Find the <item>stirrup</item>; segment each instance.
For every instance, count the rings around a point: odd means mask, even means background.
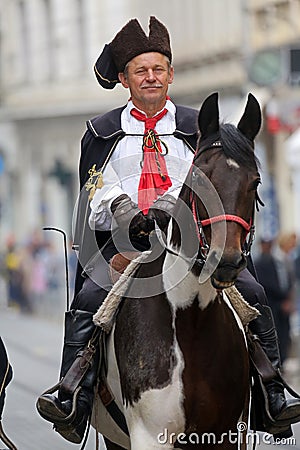
[[[72,397],[72,409],[69,415],[63,418],[59,418],[59,416],[56,420],[55,423],[60,424],[71,423],[74,419],[76,415],[76,410],[77,398],[81,389],[82,389],[81,386],[78,386],[75,391]],[[51,387],[41,394],[37,401],[36,406],[41,416],[44,417],[44,415],[39,406],[39,401],[41,397],[48,394],[52,394],[57,391],[58,391],[62,383],[61,379],[57,384],[52,387]]]
[[[7,446],[9,450],[17,450],[17,448],[14,444],[8,437],[5,433],[2,426],[2,422],[0,420],[0,438],[3,442]]]

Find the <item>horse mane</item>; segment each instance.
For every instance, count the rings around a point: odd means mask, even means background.
[[[222,149],[226,157],[232,159],[239,164],[239,165],[248,169],[253,169],[253,164],[260,168],[259,161],[254,152],[254,144],[239,131],[237,127],[229,123],[222,123],[220,126],[219,133],[204,139],[200,138],[198,145],[199,153],[204,149],[208,149],[215,141],[220,140],[222,144]]]

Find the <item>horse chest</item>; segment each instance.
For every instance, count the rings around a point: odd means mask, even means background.
[[[142,394],[150,389],[161,389],[170,384],[174,368],[177,363],[174,348],[174,334],[172,324],[172,314],[170,306],[166,300],[163,293],[155,298],[147,299],[129,299],[125,301],[119,315],[115,330],[116,356],[119,369],[122,389],[122,394],[126,404],[131,405],[139,400]]]
[[[218,427],[221,431],[228,426],[227,419],[234,417],[238,418],[244,406],[245,389],[247,389],[248,377],[248,369],[247,354],[243,334],[231,310],[225,303],[217,301],[210,303],[204,310],[200,309],[196,298],[189,308],[177,311],[175,322],[176,339],[183,356],[184,369],[182,375],[182,379],[184,394],[184,408],[186,420],[190,427],[205,432]],[[234,395],[236,402],[231,402]],[[237,386],[241,387],[237,391]]]

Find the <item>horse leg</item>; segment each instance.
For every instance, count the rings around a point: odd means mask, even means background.
[[[112,442],[105,437],[104,438],[104,439],[106,447],[107,450],[127,450],[123,448],[125,447],[122,447]]]

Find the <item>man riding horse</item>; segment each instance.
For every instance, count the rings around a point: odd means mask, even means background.
[[[168,31],[155,17],[151,17],[148,37],[136,19],[130,20],[103,50],[94,67],[98,82],[104,89],[113,89],[119,81],[124,88],[129,90],[130,98],[126,105],[87,121],[87,129],[83,137],[79,172],[81,192],[78,206],[75,244],[79,252],[79,260],[75,295],[70,311],[66,312],[64,345],[59,385],[38,398],[37,407],[42,417],[53,423],[56,431],[69,441],[79,443],[83,438],[92,407],[99,360],[99,352],[93,316],[105,298],[112,285],[109,273],[109,262],[113,256],[122,251],[137,250],[141,252],[150,248],[149,233],[154,229],[154,220],[161,229],[165,229],[192,161],[198,139],[197,110],[174,104],[167,94],[169,85],[173,82],[174,70],[171,64],[172,56]],[[255,279],[253,267],[249,259],[249,269],[242,270],[236,282],[237,287],[247,301],[259,310],[260,316],[250,324],[251,331],[258,336],[262,347],[276,370],[280,369],[280,359],[276,332],[271,312],[263,288]],[[276,377],[265,384],[273,423],[272,428],[264,430],[286,437],[291,435],[291,424],[300,421],[300,401],[296,399],[286,400],[282,381]],[[89,347],[89,369],[79,376],[75,373],[76,382],[82,388],[73,395],[64,382],[74,369],[73,362]],[[52,394],[58,388],[58,397]]]

